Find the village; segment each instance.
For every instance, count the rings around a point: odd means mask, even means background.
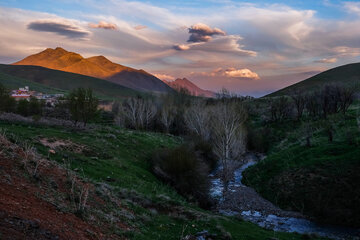
[[[22,99],[28,100],[28,101],[33,97],[39,100],[42,100],[48,105],[54,106],[58,100],[60,98],[64,97],[64,94],[47,94],[31,90],[30,90],[29,86],[25,86],[25,87],[17,89],[11,91],[11,97],[18,101]]]

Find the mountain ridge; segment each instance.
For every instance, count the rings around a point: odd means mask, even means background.
[[[141,69],[139,70],[114,63],[102,55],[85,58],[78,53],[70,52],[60,47],[54,49],[48,48],[39,53],[31,55],[19,61],[12,64],[13,65],[26,65],[39,66],[51,69],[74,73],[80,74],[93,77],[98,78],[140,91],[150,92],[157,92],[164,93],[173,91],[171,87],[161,81],[161,80]]]
[[[186,78],[177,78],[176,80],[172,81],[165,81],[164,79],[164,82],[174,89],[178,91],[181,89],[185,89],[189,91],[191,95],[196,96],[201,96],[211,98],[215,97],[216,94],[214,92],[207,90],[205,90],[199,87],[195,84]]]

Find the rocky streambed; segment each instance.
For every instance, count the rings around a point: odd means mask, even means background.
[[[279,208],[267,200],[263,198],[253,189],[242,184],[242,173],[249,167],[257,163],[262,158],[252,153],[246,155],[244,162],[235,169],[233,178],[229,183],[226,191],[224,191],[224,186],[221,177],[222,168],[220,167],[213,173],[210,175],[212,186],[211,184],[210,194],[212,198],[216,200],[217,204],[216,211],[222,214],[230,216],[240,216],[245,220],[252,222],[262,227],[276,231],[289,232],[296,232],[302,234],[315,234],[319,236],[335,239],[358,239],[355,237],[360,237],[360,229],[353,229],[334,226],[320,225],[312,221],[308,218],[297,212],[289,211],[285,211]]]

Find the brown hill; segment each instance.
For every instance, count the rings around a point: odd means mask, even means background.
[[[200,88],[189,80],[185,78],[181,79],[182,78],[179,78],[174,81],[168,82],[166,82],[169,86],[176,90],[183,89],[185,89],[189,91],[192,95],[197,96],[201,96],[211,98],[215,97],[215,93],[211,91],[202,89]]]
[[[15,65],[30,65],[46,67],[47,68],[85,75],[103,79],[121,85],[134,89],[142,91],[165,92],[171,92],[173,90],[159,79],[143,70],[138,70],[118,64],[112,62],[103,56],[96,56],[88,58],[84,58],[80,55],[73,52],[69,52],[62,48],[58,47],[54,49],[49,48],[39,53],[27,57],[20,61],[12,64]]]

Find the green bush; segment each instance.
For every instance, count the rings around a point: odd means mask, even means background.
[[[270,135],[271,137],[271,129],[266,127],[259,128],[257,129],[250,127],[248,128],[247,143],[247,148],[252,151],[258,152],[265,153],[269,150],[271,144],[271,140]]]
[[[174,149],[163,149],[154,154],[151,160],[153,172],[161,179],[171,185],[181,194],[190,199],[195,198],[202,207],[209,207],[210,205],[208,196],[209,188],[209,180],[208,176],[209,170],[208,166],[199,154],[196,153],[194,147],[187,145],[183,145]]]

